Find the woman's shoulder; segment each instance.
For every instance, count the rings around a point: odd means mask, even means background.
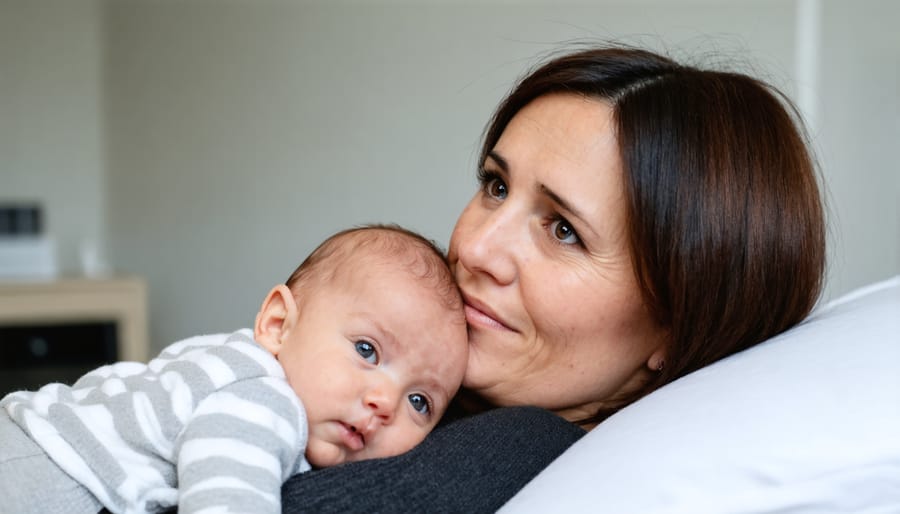
[[[492,409],[478,414],[460,417],[439,427],[434,435],[447,431],[454,433],[461,433],[476,430],[482,430],[481,437],[493,439],[498,438],[526,444],[534,437],[541,441],[551,442],[555,440],[567,446],[585,434],[584,429],[544,409],[530,406],[517,406]],[[523,440],[522,435],[530,436],[528,440]]]
[[[505,407],[461,418],[441,425],[419,445],[409,452],[395,457],[341,465],[295,476],[283,488],[283,512],[315,511],[338,512],[406,511],[449,512],[493,512],[499,508],[544,468],[585,433],[583,429],[545,410],[534,407]]]

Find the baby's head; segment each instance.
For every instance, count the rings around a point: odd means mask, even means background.
[[[377,225],[343,231],[327,239],[297,268],[285,284],[274,287],[267,296],[255,321],[255,339],[278,358],[290,384],[305,406],[310,430],[306,458],[315,467],[400,454],[419,444],[434,427],[461,384],[467,360],[467,335],[462,300],[442,252],[431,241],[397,226]]]

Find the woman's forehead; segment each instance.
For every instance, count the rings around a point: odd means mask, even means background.
[[[525,105],[519,112],[515,114],[501,135],[501,139],[512,129],[523,129],[530,128],[541,133],[548,143],[565,148],[571,152],[577,153],[590,151],[593,147],[615,145],[614,109],[606,101],[572,93],[551,93],[537,98]],[[584,137],[572,138],[577,135]]]

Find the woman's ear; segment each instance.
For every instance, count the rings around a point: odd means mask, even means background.
[[[267,295],[255,319],[254,337],[257,342],[275,356],[279,353],[286,336],[295,325],[298,312],[297,304],[292,292],[286,285],[281,284],[274,287]]]
[[[656,372],[661,372],[665,368],[666,356],[667,353],[665,345],[656,350],[648,359],[647,362],[647,366],[651,371]]]

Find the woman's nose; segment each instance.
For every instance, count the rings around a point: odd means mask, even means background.
[[[511,283],[515,278],[516,272],[515,255],[519,249],[516,240],[515,212],[505,205],[493,210],[480,209],[470,205],[460,218],[457,229],[458,233],[457,250],[458,264],[463,266],[471,274],[488,276],[497,283],[503,285]]]

